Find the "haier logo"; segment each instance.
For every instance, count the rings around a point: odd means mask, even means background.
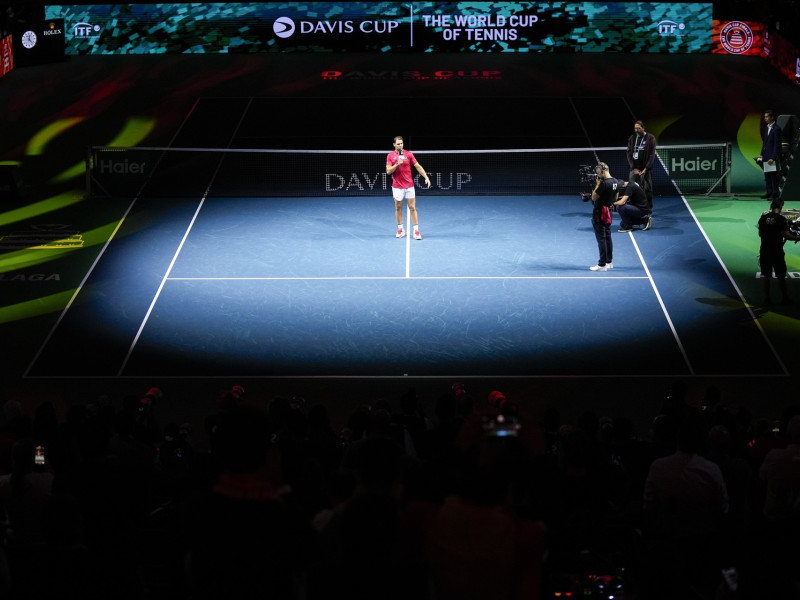
[[[99,36],[101,28],[99,25],[93,25],[89,23],[83,22],[79,22],[73,26],[73,36],[79,38],[87,38]]]
[[[128,160],[119,161],[119,162],[111,160],[101,160],[99,163],[99,169],[101,174],[137,174],[144,173],[146,165],[144,162],[132,162]]]
[[[658,23],[658,31],[661,36],[680,36],[684,35],[685,27],[686,27],[684,23],[680,23],[670,20],[663,20]]]
[[[707,172],[716,170],[718,161],[716,160],[701,159],[699,156],[694,159],[678,158],[671,158],[671,164],[670,171],[676,171],[693,173],[694,172]]]
[[[381,34],[390,33],[399,26],[399,22],[392,20],[367,21],[355,22],[351,20],[299,21],[299,28],[291,18],[285,17],[280,17],[273,23],[273,31],[277,37],[285,39],[290,37],[298,31],[301,35],[306,34],[350,34],[359,31],[366,34],[377,33]]]

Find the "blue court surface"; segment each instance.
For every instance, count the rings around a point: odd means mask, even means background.
[[[600,274],[588,270],[598,259],[590,218],[591,206],[574,196],[428,196],[420,189],[417,200],[423,240],[396,239],[392,197],[317,198],[207,198],[112,200],[122,222],[26,370],[29,377],[257,376],[262,377],[467,377],[785,375],[785,369],[682,197],[657,197],[653,229],[618,234],[619,218],[614,214],[614,269]],[[81,362],[64,359],[79,350]]]

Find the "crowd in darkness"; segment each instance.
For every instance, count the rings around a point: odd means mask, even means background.
[[[204,417],[204,432],[193,432],[178,422],[159,423],[160,391],[70,406],[62,420],[51,402],[43,401],[28,416],[13,399],[5,402],[0,441],[0,504],[4,527],[0,556],[0,597],[19,600],[115,598],[119,600],[253,598],[313,600],[332,597],[435,600],[552,598],[559,592],[596,598],[697,599],[799,597],[798,545],[784,543],[800,534],[800,407],[790,404],[774,421],[755,419],[745,408],[727,405],[713,386],[705,390],[703,406],[689,405],[686,386],[677,382],[653,418],[649,434],[639,438],[629,418],[585,412],[569,424],[552,407],[527,415],[526,403],[495,390],[486,398],[475,398],[459,383],[444,388],[427,415],[413,387],[355,408],[342,429],[334,428],[326,407],[295,396],[251,404],[241,386],[211,394],[216,408]],[[37,447],[44,448],[45,464],[36,464]]]

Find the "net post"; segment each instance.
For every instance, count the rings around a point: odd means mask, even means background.
[[[111,197],[111,194],[92,176],[92,160],[95,155],[95,150],[104,147],[96,146],[88,146],[85,162],[86,175],[85,176],[86,180],[85,187],[86,185],[85,199],[93,199],[95,196],[93,190],[95,186],[100,188],[105,193],[107,197]]]
[[[727,164],[726,175],[726,193],[729,194],[731,193],[731,175],[730,177],[732,162],[732,143],[729,141],[726,145],[726,160]]]
[[[732,146],[731,142],[726,142],[723,147],[723,158],[725,162],[725,170],[722,174],[709,188],[704,195],[706,197],[710,196],[714,189],[724,180],[725,184],[725,194],[730,195],[731,191],[731,163],[732,159],[731,154],[732,150]]]

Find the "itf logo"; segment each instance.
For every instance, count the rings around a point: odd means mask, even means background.
[[[280,17],[273,23],[273,30],[276,36],[280,38],[289,38],[295,31],[295,25],[291,18],[285,17]]]
[[[73,36],[77,38],[86,38],[95,37],[99,35],[101,29],[99,25],[93,25],[89,23],[79,22],[73,26]]]
[[[684,35],[685,25],[684,23],[680,23],[670,20],[663,20],[658,23],[658,32],[662,37],[669,36],[680,36]]]
[[[732,21],[725,24],[720,33],[719,39],[720,43],[727,52],[731,54],[744,54],[751,48],[754,38],[753,30],[746,23],[739,21]]]

